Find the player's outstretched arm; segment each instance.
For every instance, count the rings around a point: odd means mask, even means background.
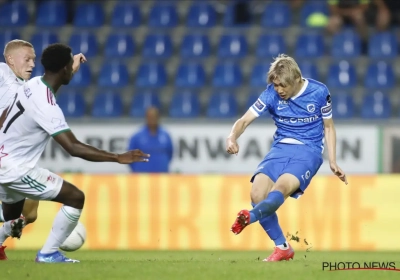
[[[147,162],[150,155],[146,154],[139,150],[134,150],[121,154],[112,153],[107,151],[101,150],[89,145],[83,143],[78,140],[72,132],[69,130],[54,136],[54,140],[62,146],[70,155],[74,157],[78,157],[88,161],[97,162],[117,162],[121,164],[129,164],[133,162]]]
[[[227,136],[226,147],[226,151],[230,154],[237,154],[239,151],[239,147],[237,143],[237,140],[240,136],[245,130],[257,117],[253,112],[252,112],[250,108],[242,117],[235,122],[228,137]]]
[[[329,161],[330,167],[333,173],[337,176],[344,182],[348,185],[347,179],[345,174],[337,164],[336,161],[336,132],[333,120],[332,118],[327,118],[329,119],[324,119],[324,125],[325,139],[327,144]]]
[[[81,53],[80,54],[74,55],[73,60],[74,60],[73,63],[73,67],[72,65],[73,70],[73,74],[75,74],[80,68],[80,66],[81,64],[86,62],[87,60],[85,56]]]

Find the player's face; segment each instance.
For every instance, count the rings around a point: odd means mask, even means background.
[[[279,79],[275,79],[273,82],[273,85],[275,90],[282,99],[286,100],[293,96],[294,94],[294,87],[290,85],[283,84]]]
[[[69,63],[68,64],[65,68],[65,73],[63,81],[63,85],[68,85],[71,80],[72,80],[73,74],[72,66],[73,64],[73,57],[71,53],[71,58]]]
[[[26,46],[24,46],[11,51],[10,56],[9,62],[11,67],[16,75],[16,76],[25,80],[29,80],[31,76],[33,68],[35,67],[35,60],[36,56],[33,48]]]
[[[272,81],[275,91],[278,93],[279,97],[285,100],[287,100],[292,97],[296,95],[298,91],[298,86],[294,85],[283,84],[279,79],[276,79]]]

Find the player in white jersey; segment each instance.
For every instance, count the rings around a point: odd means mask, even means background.
[[[36,200],[45,200],[58,202],[63,204],[54,221],[49,237],[41,250],[37,253],[36,262],[52,263],[57,262],[78,262],[64,256],[57,248],[66,240],[77,224],[82,211],[85,199],[84,193],[74,186],[48,170],[37,167],[37,163],[51,137],[58,143],[72,156],[95,162],[116,162],[122,164],[129,164],[133,162],[147,162],[149,156],[138,149],[121,154],[116,154],[101,150],[78,141],[70,129],[61,110],[57,104],[55,95],[60,87],[69,83],[72,78],[72,71],[73,59],[70,47],[62,44],[52,44],[44,50],[41,59],[45,72],[42,77],[35,77],[19,88],[3,124],[0,123],[0,198],[3,202],[3,215],[6,221],[18,218],[23,208],[25,197]]]
[[[26,81],[31,77],[32,71],[35,65],[35,60],[36,56],[32,44],[26,41],[17,39],[9,42],[6,45],[3,53],[6,63],[0,63],[0,122],[1,124],[6,116],[7,110],[14,98],[17,90]],[[37,211],[39,202],[34,200],[27,200],[22,211],[23,219],[17,219],[14,221],[10,221],[6,226],[7,230],[0,229],[0,260],[6,260],[7,257],[4,251],[7,246],[1,246],[9,236],[14,237],[19,237],[22,231],[22,227],[29,223],[33,223],[37,218]],[[73,74],[79,70],[81,62],[87,61],[83,54],[74,55]],[[4,222],[2,212],[2,208],[0,205],[0,222]]]

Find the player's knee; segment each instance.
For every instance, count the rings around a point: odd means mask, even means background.
[[[85,193],[78,189],[76,189],[74,196],[73,194],[74,200],[75,208],[82,209],[84,205],[85,199]]]
[[[29,214],[25,216],[25,221],[27,224],[32,223],[34,223],[37,219],[37,212],[35,211],[36,212],[29,213]]]
[[[77,188],[75,187],[71,190],[70,190],[68,194],[66,199],[63,199],[59,202],[61,202],[65,205],[75,208],[80,209],[82,209],[85,201],[85,197],[84,193],[80,190]]]
[[[265,199],[265,192],[261,191],[260,189],[254,188],[253,188],[250,193],[251,201],[252,203],[257,204]]]

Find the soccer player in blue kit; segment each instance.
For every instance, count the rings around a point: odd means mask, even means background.
[[[304,192],[323,163],[324,139],[325,137],[329,154],[329,162],[332,172],[347,184],[346,175],[336,163],[336,134],[332,116],[332,107],[330,93],[325,85],[315,80],[303,78],[298,65],[293,58],[281,53],[270,66],[267,79],[268,86],[261,94],[258,99],[240,119],[236,121],[227,140],[227,153],[236,154],[240,151],[237,140],[247,127],[258,117],[268,111],[275,122],[277,129],[273,137],[273,143],[270,151],[259,165],[251,179],[252,187],[250,194],[253,210],[240,210],[231,230],[234,234],[238,234],[247,226],[258,221],[271,239],[275,244],[275,251],[263,261],[279,261],[293,259],[294,251],[286,239],[279,224],[276,212],[288,197],[299,198]]]

